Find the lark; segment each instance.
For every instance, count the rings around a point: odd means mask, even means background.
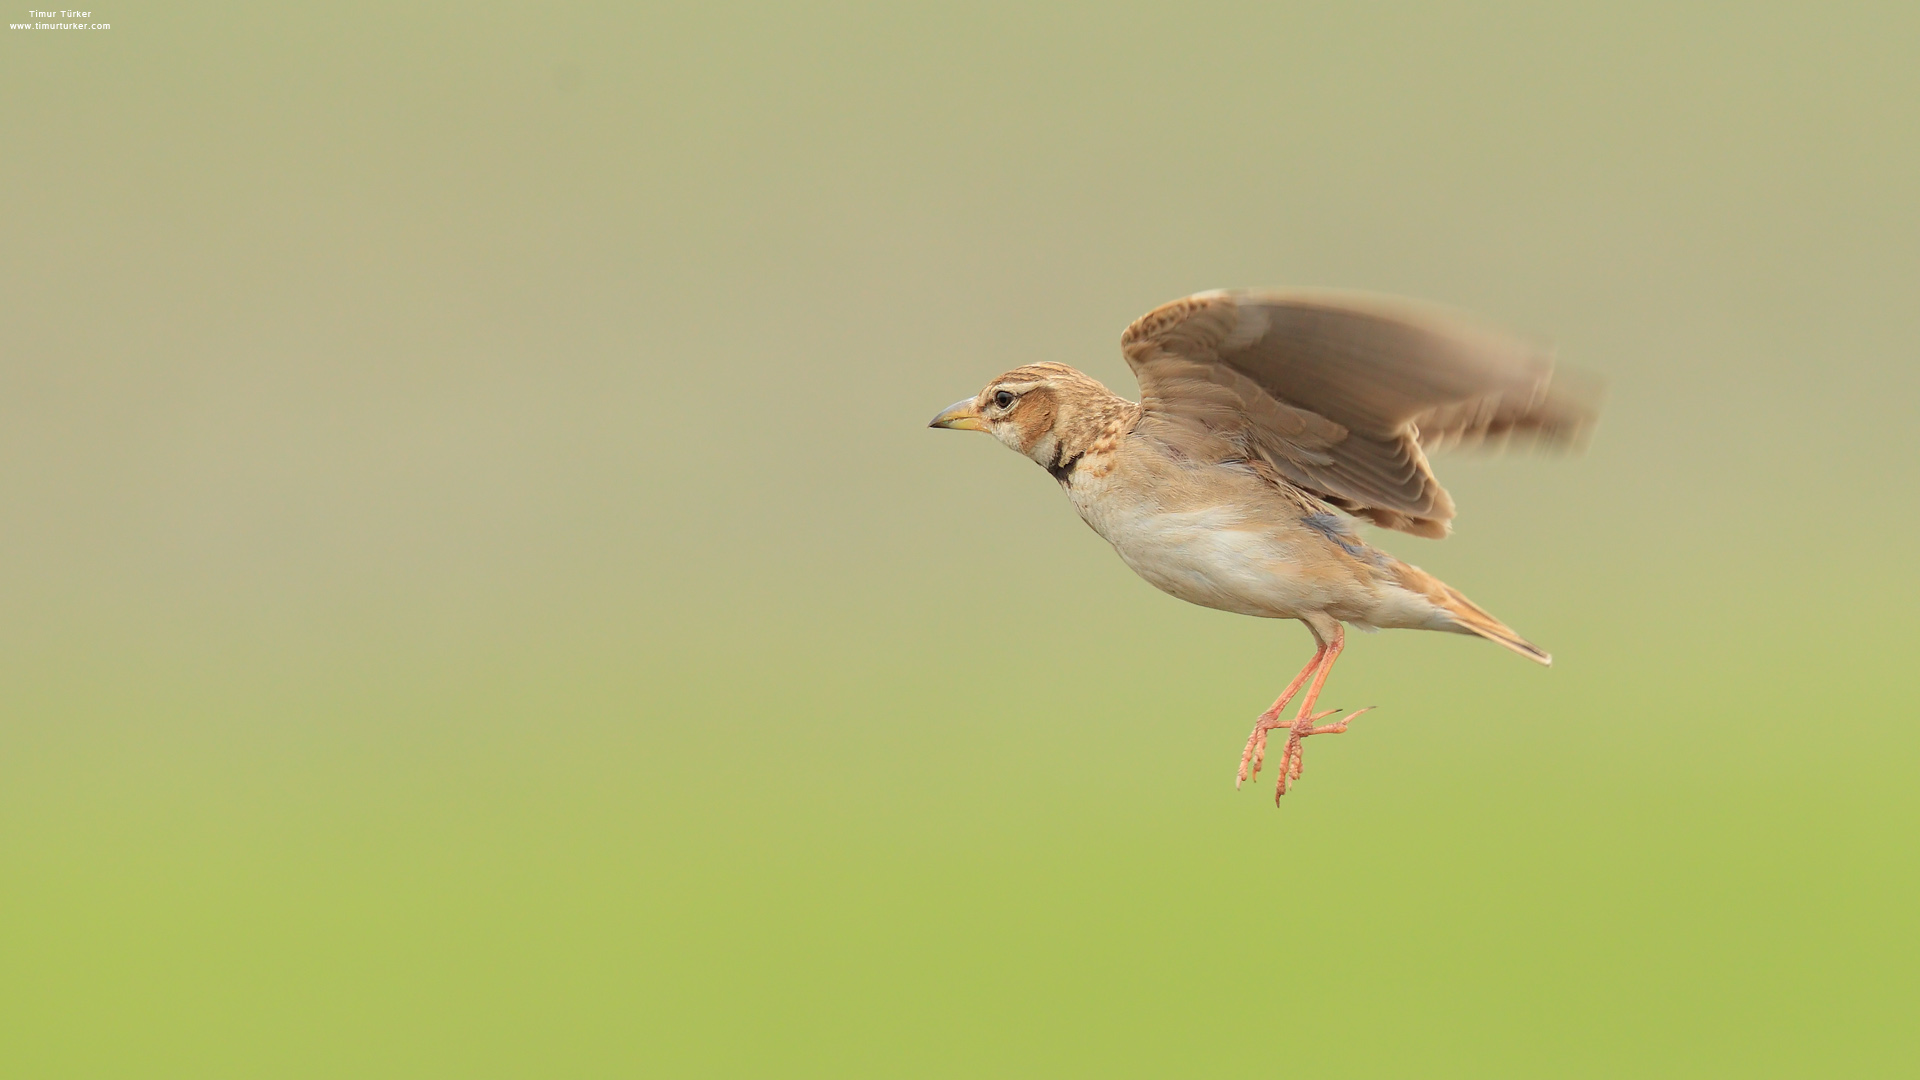
[[[1341,732],[1366,708],[1322,724],[1340,710],[1315,711],[1321,691],[1345,645],[1345,628],[1430,630],[1476,635],[1546,666],[1552,658],[1446,583],[1366,543],[1355,527],[1358,521],[1433,539],[1447,536],[1456,507],[1431,470],[1426,453],[1437,448],[1527,440],[1550,448],[1582,442],[1594,419],[1593,396],[1556,381],[1550,356],[1535,344],[1442,308],[1399,298],[1323,290],[1237,290],[1200,293],[1159,307],[1129,325],[1120,343],[1142,393],[1136,404],[1063,363],[1035,363],[1010,370],[934,417],[931,427],[984,431],[1049,471],[1085,522],[1145,581],[1182,600],[1223,611],[1304,622],[1317,645],[1312,657],[1253,726],[1242,753],[1236,786],[1260,774],[1270,731],[1286,731],[1275,791],[1276,805],[1301,774],[1304,739]],[[1304,687],[1297,713],[1280,718]]]

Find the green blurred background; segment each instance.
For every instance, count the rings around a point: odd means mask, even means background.
[[[504,6],[445,4],[100,8],[111,32],[8,32],[0,73],[0,1068],[14,1076],[1111,1075],[1886,1075],[1920,1067],[1916,483],[1920,425],[1920,7],[1624,4]],[[1355,638],[1325,701],[1379,707],[1342,738],[1313,741],[1303,784],[1284,803],[1230,782],[1249,723],[1311,651],[1302,629],[1183,606],[1136,579],[1077,519],[1046,475],[983,438],[925,430],[932,412],[1019,362],[1065,360],[1132,394],[1116,338],[1133,316],[1188,291],[1261,283],[1363,287],[1447,301],[1558,342],[1561,357],[1608,379],[1608,411],[1586,457],[1441,460],[1463,514],[1446,544],[1375,534],[1557,654],[1550,671],[1463,637],[1398,633]]]

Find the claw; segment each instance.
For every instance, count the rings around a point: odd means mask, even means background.
[[[1352,720],[1376,707],[1368,706],[1342,717],[1337,723],[1315,727],[1316,722],[1339,712],[1338,708],[1300,717],[1288,726],[1289,736],[1279,768],[1275,794],[1276,806],[1303,771],[1303,739],[1313,735],[1344,733]]]
[[[1266,731],[1257,725],[1251,734],[1244,749],[1236,781],[1236,791],[1249,779],[1257,778],[1264,756],[1266,740]]]
[[[1368,706],[1350,713],[1334,724],[1312,728],[1302,734],[1318,734],[1345,733],[1348,723],[1378,706]],[[1332,713],[1322,713],[1322,717]],[[1314,717],[1309,719],[1318,719],[1321,717]],[[1335,712],[1340,710],[1331,710]]]

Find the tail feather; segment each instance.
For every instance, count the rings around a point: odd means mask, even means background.
[[[1447,628],[1456,632],[1473,634],[1494,642],[1543,665],[1551,665],[1552,658],[1550,654],[1529,642],[1456,590],[1416,567],[1393,559],[1393,568],[1403,587],[1425,596],[1442,610],[1452,625]]]

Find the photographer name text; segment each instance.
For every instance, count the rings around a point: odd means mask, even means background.
[[[82,21],[40,21],[26,23],[16,22],[9,24],[12,30],[111,30],[111,24]],[[92,11],[64,10],[41,10],[27,9],[27,17],[37,20],[90,20],[93,16]]]

